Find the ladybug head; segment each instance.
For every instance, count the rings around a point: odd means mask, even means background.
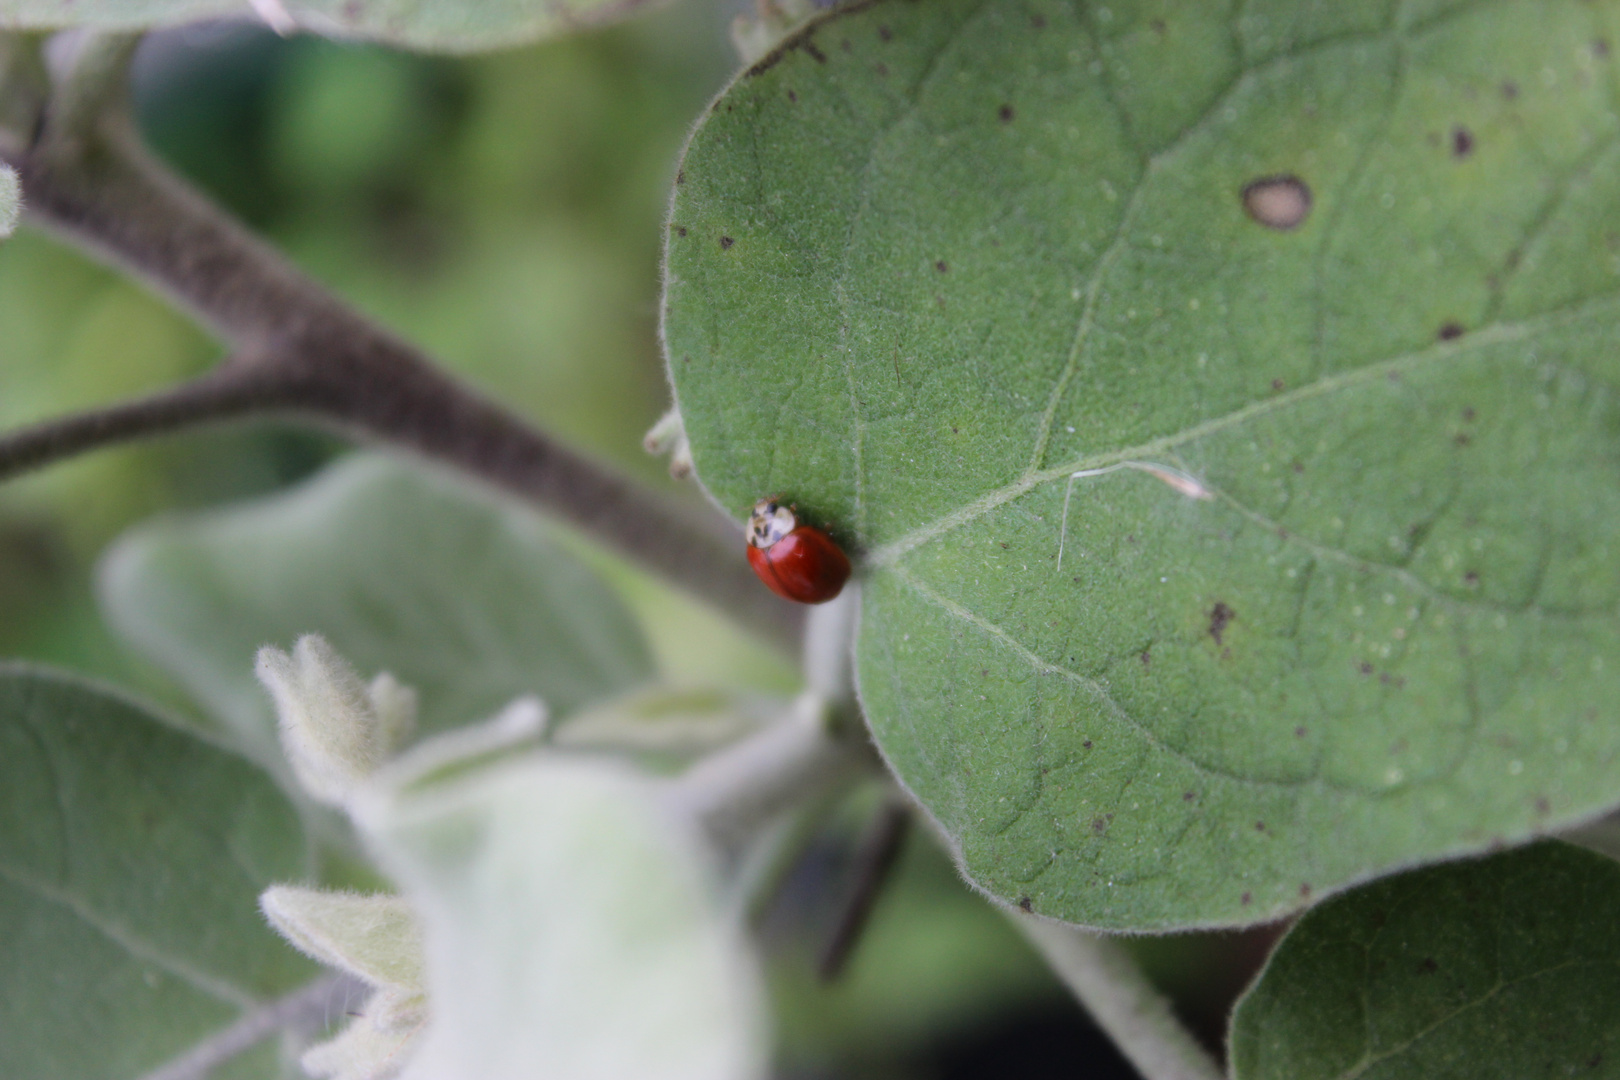
[[[797,519],[792,509],[773,498],[763,498],[755,504],[750,515],[747,527],[748,544],[763,550],[771,547],[794,531],[797,526]]]

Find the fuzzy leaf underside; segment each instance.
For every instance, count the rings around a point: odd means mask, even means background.
[[[126,641],[169,671],[246,746],[269,761],[281,759],[269,697],[253,676],[253,656],[264,643],[286,647],[305,633],[320,633],[367,677],[385,669],[418,692],[420,733],[426,735],[484,720],[521,695],[539,696],[557,717],[651,679],[654,665],[637,625],[617,597],[595,574],[555,543],[542,521],[523,508],[500,504],[452,479],[376,455],[355,455],[289,492],[239,506],[145,524],[123,537],[102,562],[99,591],[108,620]]]
[[[1304,916],[1282,942],[1234,1014],[1231,1038],[1233,1074],[1238,1080],[1464,1080],[1484,1076],[1541,1077],[1614,1076],[1620,1068],[1620,867],[1612,859],[1550,841],[1482,860],[1422,869],[1331,899]]]
[[[993,0],[874,1],[825,18],[739,78],[696,131],[677,182],[668,238],[667,355],[700,478],[736,514],[762,494],[781,494],[857,554],[864,591],[857,663],[861,696],[883,754],[956,842],[969,875],[1005,901],[1095,927],[1147,930],[1263,921],[1388,868],[1521,839],[1595,813],[1620,799],[1613,702],[1620,699],[1620,397],[1620,134],[1610,42],[1620,42],[1620,6],[1606,0],[1368,3]],[[1185,470],[1203,485],[1205,500],[1130,466],[1071,482],[1070,473],[1129,462]]]
[[[317,969],[275,937],[258,913],[257,894],[274,881],[301,878],[310,870],[304,834],[294,810],[268,777],[243,760],[158,720],[140,706],[85,681],[26,665],[0,665],[0,1014],[6,1021],[0,1044],[0,1075],[43,1080],[141,1076],[251,1011],[312,979]],[[261,1061],[250,1073],[272,1076]]]

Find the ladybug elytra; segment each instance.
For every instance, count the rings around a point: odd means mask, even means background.
[[[771,497],[755,503],[747,527],[747,555],[750,565],[763,583],[779,596],[799,603],[818,604],[832,600],[840,593],[851,572],[850,562],[836,542],[824,532],[811,526],[799,524],[794,510]]]

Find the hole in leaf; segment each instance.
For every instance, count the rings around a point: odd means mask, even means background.
[[[1242,189],[1242,199],[1245,210],[1254,221],[1269,228],[1285,231],[1298,227],[1309,215],[1312,204],[1312,195],[1306,184],[1295,175],[1282,175],[1256,179]]]

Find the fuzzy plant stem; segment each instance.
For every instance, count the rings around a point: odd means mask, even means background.
[[[735,617],[779,645],[799,642],[802,614],[761,587],[746,564],[740,530],[720,514],[675,503],[551,440],[513,413],[448,376],[412,346],[357,314],[180,180],[144,151],[122,111],[111,111],[66,133],[0,154],[21,175],[27,217],[141,280],[188,312],[230,346],[237,357],[203,379],[148,398],[40,424],[0,440],[0,479],[102,445],[245,416],[278,416],[410,450],[535,503]]]
[[[1145,1080],[1223,1080],[1222,1068],[1174,1015],[1169,1001],[1153,986],[1129,952],[1117,941],[1053,921],[1015,912],[1011,916],[1044,959]]]

